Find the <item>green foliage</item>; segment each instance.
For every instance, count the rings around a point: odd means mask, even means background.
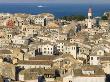
[[[77,20],[78,21],[82,21],[86,19],[86,17],[81,15],[75,15],[77,16],[73,15],[71,16],[65,16],[60,19],[62,19],[68,21]]]
[[[104,20],[108,20],[108,17],[106,16],[102,16],[101,19]]]

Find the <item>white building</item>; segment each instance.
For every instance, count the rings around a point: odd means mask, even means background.
[[[50,22],[54,21],[54,15],[53,15],[49,13],[41,13],[43,14],[39,14],[34,17],[34,22],[35,24],[39,24],[43,26],[45,26]]]
[[[36,16],[34,20],[34,23],[37,24],[44,26],[46,26],[46,18],[45,18],[42,16]]]
[[[4,38],[0,38],[0,47],[8,46],[11,42],[11,40]]]
[[[20,26],[24,25],[24,19],[20,17],[16,17],[15,24],[15,26]]]
[[[57,50],[60,52],[63,52],[64,48],[65,41],[64,41],[60,40],[62,41],[58,41],[56,42],[57,46]]]
[[[62,53],[66,53],[67,55],[67,53],[73,55],[74,58],[77,58],[77,51],[76,44],[69,43],[65,41],[57,41],[57,50]]]
[[[32,36],[38,33],[39,29],[41,29],[41,26],[35,25],[22,25],[21,31],[24,33],[25,33],[26,36],[32,35]]]
[[[104,71],[99,67],[95,66],[84,66],[83,68],[79,69],[75,69],[73,75],[72,73],[68,75],[64,76],[63,81],[64,82],[105,82],[105,77],[106,79]]]
[[[49,41],[53,42],[52,41],[56,42],[57,40],[66,41],[67,39],[67,34],[59,33],[55,33],[54,31],[51,35],[50,39],[52,39]]]
[[[90,58],[90,65],[100,65],[100,56],[96,55],[91,55]]]
[[[65,44],[63,49],[63,53],[68,53],[72,55],[73,55],[73,56],[76,60],[77,56],[77,49],[75,44],[72,44],[68,43],[66,44]]]
[[[97,50],[97,52],[90,55],[90,65],[101,65],[100,62],[101,62],[100,59],[101,56],[104,56],[104,50]]]
[[[51,44],[47,42],[45,43],[43,43],[39,45],[38,46],[37,54],[40,55],[54,55],[56,50],[56,49],[55,45]]]
[[[14,45],[15,44],[22,44],[20,45],[24,44],[28,44],[28,41],[24,36],[20,35],[16,35],[11,39]]]

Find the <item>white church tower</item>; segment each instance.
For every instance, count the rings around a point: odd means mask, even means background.
[[[93,18],[92,20],[93,16],[92,10],[93,9],[89,8],[88,13],[88,24],[87,22],[88,28],[92,28]]]

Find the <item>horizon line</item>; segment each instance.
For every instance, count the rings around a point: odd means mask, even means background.
[[[64,3],[66,2],[62,3],[61,2],[59,3],[55,2],[57,3],[49,2],[0,2],[0,4],[42,4],[40,3],[44,4],[42,3],[49,4],[86,4],[90,5],[99,4],[110,4],[110,3],[90,3],[92,4],[88,3]]]

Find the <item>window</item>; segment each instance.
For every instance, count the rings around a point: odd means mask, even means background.
[[[69,82],[72,82],[70,79]]]
[[[40,48],[38,49],[39,51],[40,53]]]
[[[52,55],[52,52],[51,53]]]
[[[60,46],[56,46],[59,48],[60,48]]]
[[[65,60],[65,64],[68,64],[67,60],[66,62]]]
[[[24,28],[23,31],[26,31],[26,28]]]
[[[91,57],[91,60],[93,60],[93,57]]]
[[[46,48],[43,49],[46,50]]]
[[[99,57],[97,57],[97,60],[99,60]]]

